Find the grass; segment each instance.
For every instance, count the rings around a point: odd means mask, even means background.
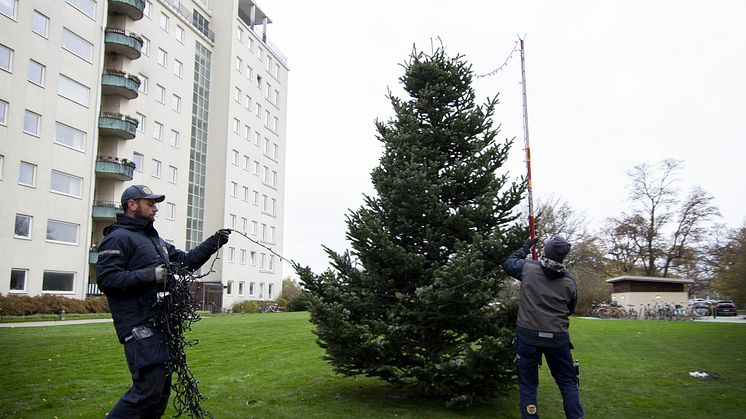
[[[323,352],[315,343],[307,313],[208,315],[194,326],[193,336],[201,342],[189,350],[189,362],[202,390],[209,398],[204,404],[217,418],[518,418],[516,390],[503,398],[456,412],[445,409],[441,402],[418,399],[376,379],[364,377],[341,377],[332,373],[329,364],[320,360]],[[581,361],[581,397],[588,418],[746,418],[746,402],[741,394],[746,384],[746,326],[741,324],[637,321],[611,321],[572,319],[573,340],[577,348],[573,355]],[[112,324],[99,324],[7,329],[0,329],[0,372],[0,418],[101,418],[128,387],[130,379],[121,346],[116,340]],[[563,417],[561,398],[546,367],[542,367],[539,392],[540,410],[545,418]],[[719,380],[699,381],[689,376],[690,371],[705,371],[722,376]]]
[[[34,314],[36,315],[20,316],[0,316],[0,323],[18,323],[29,322],[52,321],[57,321],[61,320],[59,314]],[[111,318],[111,313],[87,313],[85,314],[69,313],[64,314],[64,320],[100,319]]]

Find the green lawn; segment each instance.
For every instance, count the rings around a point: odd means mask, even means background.
[[[459,412],[449,411],[440,402],[417,399],[375,379],[362,377],[347,378],[334,375],[329,365],[319,359],[323,352],[315,343],[307,313],[212,315],[195,324],[192,336],[201,342],[189,351],[189,364],[209,399],[203,405],[219,418],[517,418],[517,390],[498,400]],[[576,356],[581,362],[581,396],[588,418],[746,418],[746,403],[742,395],[746,380],[746,324],[701,323],[572,319],[572,330]],[[121,345],[117,343],[112,324],[100,324],[31,328],[0,329],[0,372],[0,418],[102,418],[128,386],[129,378]],[[540,410],[544,418],[562,418],[561,397],[546,368],[541,369]],[[721,380],[701,382],[689,376],[689,371],[705,371],[721,375]]]

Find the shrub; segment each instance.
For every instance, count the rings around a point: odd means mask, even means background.
[[[108,304],[105,298],[101,297],[90,297],[84,300],[54,295],[40,295],[32,297],[25,295],[9,295],[5,296],[0,296],[0,315],[5,316],[20,316],[40,314],[58,314],[62,309],[67,313],[102,313],[109,312]]]
[[[287,311],[306,311],[309,309],[310,303],[308,292],[302,291],[298,294],[287,303]]]
[[[241,301],[243,302],[234,303],[231,307],[231,311],[234,313],[258,313],[259,304],[255,301]]]

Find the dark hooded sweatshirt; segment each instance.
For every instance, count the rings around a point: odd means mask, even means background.
[[[152,222],[146,219],[134,219],[122,214],[118,214],[116,223],[104,228],[104,238],[98,249],[98,261],[96,267],[96,276],[99,287],[107,297],[119,340],[123,343],[125,338],[130,335],[133,327],[144,325],[152,325],[152,313],[158,290],[154,275],[154,268],[162,264],[176,263],[191,270],[195,270],[202,266],[218,248],[217,240],[212,236],[189,252],[183,252],[161,239]]]
[[[534,346],[549,347],[559,347],[569,343],[569,315],[574,312],[577,299],[577,289],[575,279],[566,272],[557,272],[541,265],[539,261],[525,259],[531,248],[525,245],[511,254],[503,264],[503,269],[511,276],[521,281],[520,300],[516,331],[517,337],[522,341]]]

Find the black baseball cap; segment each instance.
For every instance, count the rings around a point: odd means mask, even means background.
[[[146,199],[150,199],[156,202],[161,202],[165,200],[165,195],[154,194],[150,188],[144,185],[132,185],[125,189],[122,194],[121,199],[121,204],[126,204],[129,200]]]

